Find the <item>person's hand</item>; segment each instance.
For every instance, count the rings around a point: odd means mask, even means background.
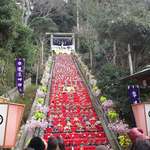
[[[47,150],[47,142],[42,138],[41,138],[44,143],[45,147],[45,150]]]
[[[149,139],[150,139],[150,137],[149,137],[145,135],[144,134],[142,129],[138,128],[133,128],[129,130],[128,134],[132,142],[136,142],[134,141],[138,138],[144,139],[142,140]]]

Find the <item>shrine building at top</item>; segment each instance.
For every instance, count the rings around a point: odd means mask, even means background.
[[[52,33],[51,36],[51,50],[55,52],[56,54],[61,53],[66,53],[71,54],[69,53],[75,52],[75,34],[73,33]]]

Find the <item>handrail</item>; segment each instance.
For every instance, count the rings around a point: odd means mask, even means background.
[[[103,120],[101,118],[102,125],[107,136],[110,143],[114,150],[122,150],[121,146],[119,144],[116,136],[114,132],[110,130],[107,126],[108,124],[108,120],[104,112],[103,111],[101,106],[98,100],[99,99],[95,97],[91,91],[92,91],[91,85],[90,85],[88,81],[84,75],[82,70],[81,67],[81,66],[77,60],[77,58],[73,56],[73,59],[76,65],[83,80],[90,94],[91,100],[97,114],[100,119],[102,116]]]

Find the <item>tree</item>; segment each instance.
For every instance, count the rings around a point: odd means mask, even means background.
[[[39,45],[41,49],[42,60],[41,64],[42,63],[43,66],[43,59],[44,45],[47,39],[46,34],[46,32],[55,32],[59,29],[57,29],[57,25],[54,23],[52,19],[43,17],[37,17],[35,18],[34,18],[30,24],[30,27],[34,30],[35,34],[35,38],[37,45]],[[39,44],[40,42],[40,46]]]
[[[134,70],[136,70],[141,66],[142,62],[144,67],[145,63],[140,59],[140,55],[147,52],[149,45],[148,43],[149,39],[149,23],[145,20],[149,20],[150,15],[145,8],[145,3],[139,0],[128,1],[130,0],[124,1],[119,0],[115,1],[102,1],[98,4],[97,5],[97,1],[86,1],[82,0],[81,7],[81,13],[80,11],[83,26],[87,26],[87,23],[95,29],[97,33],[97,40],[99,43],[99,51],[104,54],[107,59],[107,52],[109,55],[110,51],[109,49],[108,51],[108,47],[104,47],[109,44],[103,44],[107,42],[108,43],[112,43],[111,49],[112,57],[113,62],[114,62],[119,65],[119,64],[126,68],[128,68],[128,59],[124,59],[119,55],[124,55],[124,58],[127,58],[127,45],[130,44],[133,57],[133,62]],[[87,38],[86,35],[85,38]],[[147,57],[147,55],[144,56]]]
[[[67,4],[64,0],[40,0],[42,1],[37,0],[33,0],[34,10],[33,8],[32,14],[30,18],[29,23],[30,25],[30,22],[34,22],[31,20],[38,17],[48,18],[53,20],[57,26],[59,30],[60,31],[64,31],[68,32],[72,30],[73,25],[75,24],[74,9],[74,4],[70,1],[69,0]]]
[[[26,59],[26,76],[27,78],[32,71],[31,69],[33,64],[35,60],[35,46],[33,45],[33,41],[32,37],[33,35],[31,29],[30,29],[22,23],[21,16],[21,11],[16,5],[15,1],[13,0],[6,0],[4,1],[0,0],[0,14],[1,12],[0,19],[0,58],[2,62],[0,66],[1,73],[0,78],[0,86],[4,88],[0,88],[0,93],[3,93],[12,87],[14,87],[14,82],[15,66],[14,61],[16,57],[21,57]],[[6,87],[3,86],[5,85]]]
[[[149,36],[150,28],[150,24],[148,20],[150,20],[150,12],[145,7],[145,2],[138,0],[128,0],[124,1],[120,0],[114,0],[108,1],[104,0],[102,1],[94,0],[96,1],[85,0],[81,0],[80,7],[80,33],[82,36],[82,49],[84,45],[84,47],[89,51],[84,51],[90,54],[92,50],[94,52],[91,59],[95,60],[95,64],[93,67],[94,72],[98,79],[100,89],[103,89],[104,94],[106,94],[113,98],[118,105],[121,109],[122,113],[127,115],[131,109],[126,107],[129,103],[127,99],[127,94],[125,93],[125,89],[128,90],[126,84],[122,84],[118,82],[119,77],[127,75],[122,71],[122,74],[118,74],[119,70],[125,70],[129,73],[128,49],[128,45],[130,45],[133,64],[134,71],[135,71],[149,63],[148,59],[150,55],[149,52],[149,44],[150,40]],[[86,58],[85,52],[82,56],[84,61],[85,59],[86,64],[90,64],[91,60]],[[91,47],[89,46],[94,43],[97,43],[95,47]],[[95,37],[93,35],[91,31],[94,31]],[[109,65],[113,63],[115,65]]]
[[[1,13],[0,18],[0,47],[3,47],[11,49],[11,45],[13,42],[14,37],[15,39],[16,34],[15,30],[17,26],[16,23],[17,21],[18,23],[17,17],[18,19],[18,11],[13,0],[8,0],[4,1],[0,0],[0,15]]]

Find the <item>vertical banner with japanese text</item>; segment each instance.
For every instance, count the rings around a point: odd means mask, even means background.
[[[18,90],[18,91],[20,94],[24,94],[24,76],[25,64],[25,60],[22,58],[17,58],[15,62],[16,66],[16,86]]]
[[[134,86],[136,85],[129,85],[128,88],[128,92],[129,100],[131,104],[136,104],[141,102],[140,99],[140,90],[138,85]]]

